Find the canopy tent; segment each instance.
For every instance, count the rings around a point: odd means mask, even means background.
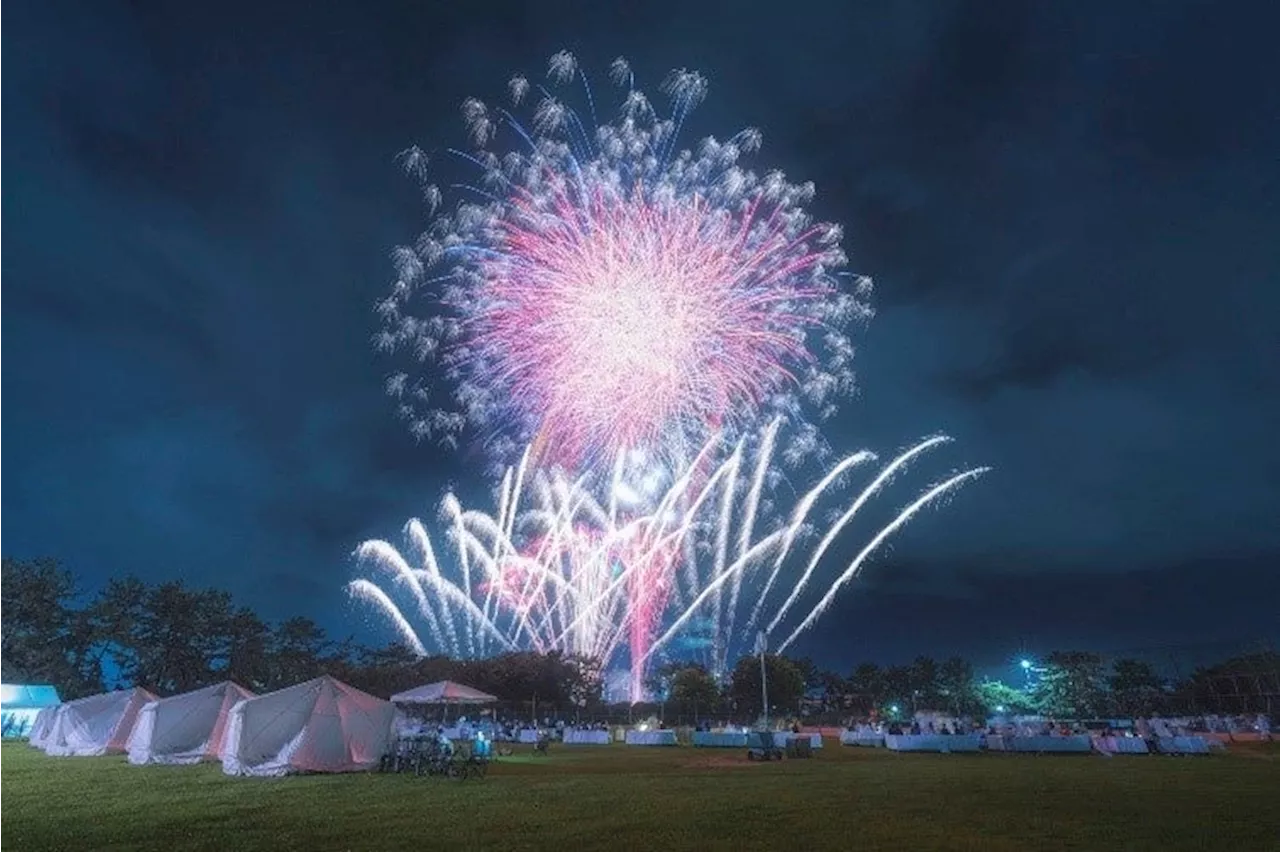
[[[128,762],[135,764],[186,764],[219,758],[231,709],[241,700],[254,697],[252,693],[229,680],[212,686],[148,703],[141,710],[128,743]]]
[[[36,724],[43,710],[45,720],[50,717],[52,709],[57,707],[60,702],[56,689],[50,685],[39,685],[11,683],[0,683],[0,734],[5,738],[15,738],[29,736],[37,731]]]
[[[390,700],[395,703],[418,704],[479,704],[495,702],[497,698],[474,688],[450,681],[443,681],[421,686],[393,695]]]
[[[221,757],[226,775],[272,776],[303,772],[343,772],[367,770],[376,766],[390,746],[394,705],[326,676],[237,703],[230,712]]]
[[[129,690],[121,690],[88,697],[64,704],[59,707],[44,743],[46,753],[56,756],[92,756],[124,752],[138,715],[143,705],[156,700],[155,696],[146,690],[136,687]]]

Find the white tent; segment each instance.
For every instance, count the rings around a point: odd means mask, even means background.
[[[58,708],[44,745],[46,753],[56,756],[92,756],[124,752],[139,712],[143,705],[157,698],[142,688],[132,688],[88,697],[63,704]]]
[[[395,703],[418,704],[483,704],[497,701],[496,697],[474,688],[450,681],[442,681],[417,687],[413,689],[393,695],[391,701]]]
[[[37,748],[44,749],[53,728],[53,724],[61,705],[53,705],[39,710],[32,724],[28,741],[29,745]]]
[[[241,700],[254,697],[252,693],[231,681],[227,681],[212,686],[148,703],[141,710],[128,743],[128,759],[131,764],[187,764],[219,758],[231,709]]]
[[[221,757],[225,774],[268,776],[305,772],[342,772],[367,770],[376,766],[390,745],[394,706],[327,676],[237,703],[230,713]]]

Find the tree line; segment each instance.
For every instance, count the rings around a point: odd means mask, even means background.
[[[940,661],[923,655],[909,664],[883,667],[871,662],[856,665],[848,676],[817,667],[811,660],[766,656],[765,671],[771,712],[828,717],[832,722],[850,718],[908,718],[918,711],[938,711],[965,717],[984,717],[992,714],[1041,715],[1062,719],[1132,718],[1158,715],[1280,713],[1280,654],[1268,651],[1237,657],[1198,669],[1185,679],[1171,680],[1160,675],[1151,664],[1143,660],[1120,658],[1107,664],[1099,654],[1081,651],[1056,651],[1029,669],[1017,687],[1002,681],[976,678],[971,664],[959,656]],[[759,660],[747,657],[739,661],[722,689],[702,666],[672,662],[650,676],[650,692],[666,697],[680,713],[697,712],[697,708],[747,710],[756,715],[762,706]]]
[[[4,660],[34,681],[53,683],[68,700],[122,684],[143,686],[160,694],[176,694],[230,678],[259,694],[327,674],[381,697],[428,682],[450,679],[490,692],[513,705],[591,713],[603,709],[603,679],[600,661],[574,655],[516,652],[480,660],[458,660],[440,656],[419,658],[401,644],[372,649],[348,638],[336,641],[311,619],[297,617],[270,624],[220,590],[190,588],[178,581],[149,585],[135,578],[116,579],[82,605],[72,574],[50,559],[23,561],[3,559],[1,641]],[[1148,715],[1158,713],[1242,713],[1280,710],[1280,655],[1268,651],[1203,668],[1177,683],[1166,681],[1145,661],[1119,658],[1108,666],[1097,653],[1065,651],[1051,654],[1018,686],[976,678],[971,663],[957,656],[939,662],[925,655],[906,665],[857,664],[847,675],[817,667],[811,660],[769,655],[764,660],[770,713],[829,718],[907,716],[919,709],[971,716],[999,713],[1038,713],[1064,718]],[[674,660],[653,669],[646,684],[661,713],[688,718],[756,719],[763,709],[759,659],[744,656],[721,682],[702,666]]]
[[[382,697],[431,681],[456,680],[516,702],[542,701],[549,706],[583,704],[599,700],[600,674],[593,661],[559,654],[513,653],[482,660],[455,660],[443,656],[419,658],[402,645],[370,648],[348,638],[335,641],[313,620],[296,616],[271,625],[247,607],[236,606],[226,591],[190,588],[178,581],[149,585],[135,578],[113,579],[98,594],[80,606],[73,576],[51,559],[21,561],[4,558],[2,573],[3,618],[0,622],[0,653],[30,681],[55,684],[67,700],[123,685],[141,686],[162,695],[176,694],[230,679],[260,694],[327,674]]]

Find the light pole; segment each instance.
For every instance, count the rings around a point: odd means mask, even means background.
[[[766,676],[765,653],[767,646],[767,637],[765,631],[759,631],[757,637],[756,646],[756,650],[759,656],[761,673],[762,699],[762,705],[765,728],[768,728],[769,707],[767,697],[767,681]]]

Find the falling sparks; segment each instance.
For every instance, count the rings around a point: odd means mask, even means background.
[[[457,500],[446,496],[440,513],[459,566],[475,566],[472,572],[450,579],[440,572],[422,524],[414,520],[407,528],[411,549],[418,551],[419,568],[386,541],[365,542],[356,555],[407,592],[430,635],[426,640],[413,632],[404,613],[381,587],[362,577],[348,587],[353,595],[376,606],[414,649],[434,645],[437,650],[459,656],[474,656],[518,648],[585,654],[609,663],[629,660],[637,699],[646,662],[697,621],[727,640],[713,644],[711,666],[722,672],[758,627],[784,637],[779,647],[785,650],[829,605],[837,590],[853,578],[873,552],[922,509],[985,472],[985,468],[968,469],[931,488],[871,535],[870,541],[814,604],[809,599],[820,582],[814,570],[835,537],[850,528],[863,507],[909,464],[949,440],[940,436],[921,441],[892,460],[851,498],[841,483],[855,468],[876,461],[866,450],[846,457],[798,499],[792,514],[759,537],[760,503],[755,484],[738,481],[741,456],[736,452],[704,476],[685,469],[660,489],[645,486],[646,471],[641,464],[612,477],[604,500],[588,482],[568,480],[562,472],[511,470],[503,480],[497,516],[462,509]],[[805,558],[800,546],[819,530],[814,517],[821,508],[844,507],[810,550],[806,569],[795,582],[774,582],[790,558]],[[773,464],[771,442],[762,440],[753,483]],[[622,491],[643,496],[638,503],[622,508],[616,498]],[[699,459],[715,455],[710,444]],[[530,496],[517,483],[530,482]],[[718,543],[737,541],[731,551]],[[697,544],[713,542],[708,552]]]

